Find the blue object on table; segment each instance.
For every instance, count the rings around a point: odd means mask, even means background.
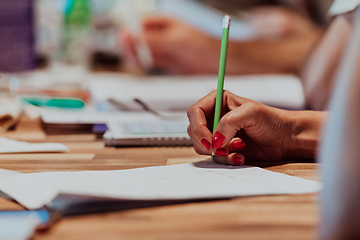
[[[48,211],[44,209],[42,209],[40,210],[21,211],[0,211],[0,219],[3,219],[9,217],[25,218],[31,215],[34,215],[39,220],[39,224],[44,225],[45,225],[49,222],[50,218]]]
[[[34,233],[36,229],[41,228],[45,228],[49,226],[51,222],[50,212],[45,209],[39,209],[41,210],[25,211],[0,211],[0,239],[30,239]]]
[[[105,133],[108,129],[107,125],[105,124],[94,124],[93,127],[93,129],[92,129],[94,133]]]

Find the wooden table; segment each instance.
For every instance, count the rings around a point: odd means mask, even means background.
[[[317,238],[317,226],[319,221],[318,206],[318,196],[314,194],[303,194],[301,195],[288,195],[245,197],[226,200],[198,202],[106,213],[70,217],[63,219],[47,230],[37,232],[34,239],[165,239],[277,239],[295,239],[304,240]],[[39,120],[23,118],[15,130],[7,132],[4,136],[11,138],[33,142],[61,142],[70,148],[70,153],[36,154],[0,154],[0,168],[24,172],[102,170],[114,170],[163,165],[205,159],[197,154],[191,148],[185,147],[125,148],[105,148],[101,140],[96,139],[95,135],[89,134],[67,135],[46,135],[42,128]],[[308,179],[317,179],[317,164],[310,161],[295,161],[297,162],[251,163],[270,170]],[[8,209],[23,209],[19,204],[0,198],[0,210]]]

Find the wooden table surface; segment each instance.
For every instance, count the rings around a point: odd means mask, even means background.
[[[112,212],[69,217],[65,218],[53,225],[50,229],[36,232],[34,239],[165,239],[272,239],[276,240],[287,239],[317,239],[317,227],[319,220],[317,194],[303,194],[299,195],[286,195],[245,197],[225,200],[198,202]],[[0,168],[24,172],[99,170],[115,170],[189,162],[206,158],[197,155],[192,148],[184,147],[124,148],[105,148],[101,140],[96,139],[96,135],[90,134],[56,135],[47,135],[43,130],[39,120],[34,120],[24,117],[15,129],[2,135],[10,138],[32,142],[61,142],[70,148],[70,152],[66,153],[28,154],[0,154]],[[317,164],[310,161],[251,163],[253,165],[264,167],[269,170],[313,180],[317,180]],[[23,209],[19,204],[0,198],[0,210],[5,210]]]

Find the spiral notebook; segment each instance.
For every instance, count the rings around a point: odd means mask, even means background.
[[[135,146],[190,146],[194,145],[187,132],[188,121],[177,121],[155,120],[153,121],[142,121],[120,122],[112,122],[108,123],[108,131],[104,135],[105,146],[110,147]]]

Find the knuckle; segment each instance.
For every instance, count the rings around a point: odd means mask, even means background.
[[[187,111],[187,117],[190,119],[194,112],[194,108],[196,108],[194,106],[196,105],[192,105]]]
[[[261,115],[264,111],[264,109],[262,105],[258,103],[254,102],[251,102],[247,107],[247,111],[249,116],[253,117],[257,117]]]
[[[230,113],[228,114],[221,119],[222,124],[224,124],[226,126],[234,127],[236,123],[236,119],[232,113]]]
[[[188,125],[187,130],[188,135],[191,137],[192,136],[191,125]]]

